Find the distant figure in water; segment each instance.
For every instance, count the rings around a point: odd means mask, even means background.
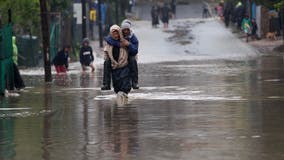
[[[85,72],[87,67],[91,67],[91,72],[94,72],[95,70],[95,68],[93,62],[94,60],[93,51],[90,45],[88,44],[90,43],[88,38],[84,38],[86,39],[83,39],[82,46],[80,50],[80,61],[82,68],[83,72]]]
[[[69,53],[71,49],[71,46],[69,45],[65,45],[63,49],[57,53],[52,62],[54,64],[56,71],[58,74],[61,73],[66,73],[68,69],[69,65],[68,61],[69,59]]]
[[[164,25],[164,28],[168,28],[169,21],[171,14],[171,10],[168,4],[166,3],[165,3],[161,10],[161,19]]]
[[[154,6],[153,4],[151,11],[152,25],[153,28],[157,28],[158,26],[156,25],[159,25],[159,8],[157,4],[155,4]]]
[[[211,16],[209,11],[209,7],[207,3],[203,2],[203,11],[202,16],[203,18],[207,18]]]

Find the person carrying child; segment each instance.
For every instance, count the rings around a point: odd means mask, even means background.
[[[110,27],[110,31],[109,35],[105,40],[109,42],[105,44],[104,49],[104,55],[105,59],[109,58],[111,62],[111,72],[113,84],[114,92],[118,94],[118,96],[122,96],[127,97],[127,95],[130,91],[131,89],[131,85],[130,70],[128,64],[128,53],[126,47],[122,47],[123,45],[120,47],[118,47],[114,44],[123,41],[123,37],[121,34],[121,30],[119,26],[118,25],[114,25]]]

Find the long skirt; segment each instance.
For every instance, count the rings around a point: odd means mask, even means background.
[[[130,74],[130,70],[127,65],[127,67],[125,67],[117,69],[112,70],[112,74],[113,86],[115,93],[118,93],[119,91],[123,92],[127,94],[130,92],[131,88]]]

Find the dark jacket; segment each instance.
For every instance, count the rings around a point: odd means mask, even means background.
[[[128,52],[130,56],[136,56],[138,54],[139,42],[136,36],[134,36],[136,35],[132,33],[132,35],[128,37],[124,38],[130,42],[129,46],[126,48],[128,48]]]
[[[121,48],[119,47],[121,47],[120,42],[120,40],[116,40],[111,37],[112,36],[108,36],[104,38],[104,39],[108,44],[113,46]]]
[[[132,33],[130,36],[125,38],[128,42],[129,40],[129,46],[127,47],[129,56],[136,56],[138,54],[139,42],[136,36],[134,36],[136,35]],[[109,36],[105,38],[105,40],[109,45],[113,45],[113,46],[121,48],[119,47],[121,47],[120,42],[119,40],[115,40]]]
[[[68,60],[69,54],[64,52],[64,50],[62,50],[58,52],[54,58],[52,62],[53,62],[54,65],[65,65],[66,68],[68,68]]]
[[[91,63],[92,61],[93,63],[94,59],[92,48],[89,46],[87,46],[83,47],[85,46],[81,47],[80,52],[80,62],[82,65],[89,66]]]
[[[161,19],[163,23],[168,23],[170,18],[170,12],[171,12],[170,8],[166,5],[162,8],[161,13]]]

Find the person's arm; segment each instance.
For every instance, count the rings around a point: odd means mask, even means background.
[[[80,61],[82,64],[83,60],[83,48],[81,48],[80,51]]]
[[[65,66],[68,71],[69,63],[69,56],[68,54],[65,58]]]
[[[135,56],[138,52],[139,42],[136,36],[134,34],[133,37],[130,39],[128,47],[128,51],[131,56]]]
[[[69,64],[67,63],[69,62],[65,63],[65,67],[67,71],[68,70]]]
[[[94,61],[94,57],[92,48],[90,46],[90,50],[91,54],[90,52],[91,56],[91,61]]]
[[[119,48],[121,47],[121,45],[120,41],[115,40],[110,37],[106,37],[105,40],[108,44]]]

